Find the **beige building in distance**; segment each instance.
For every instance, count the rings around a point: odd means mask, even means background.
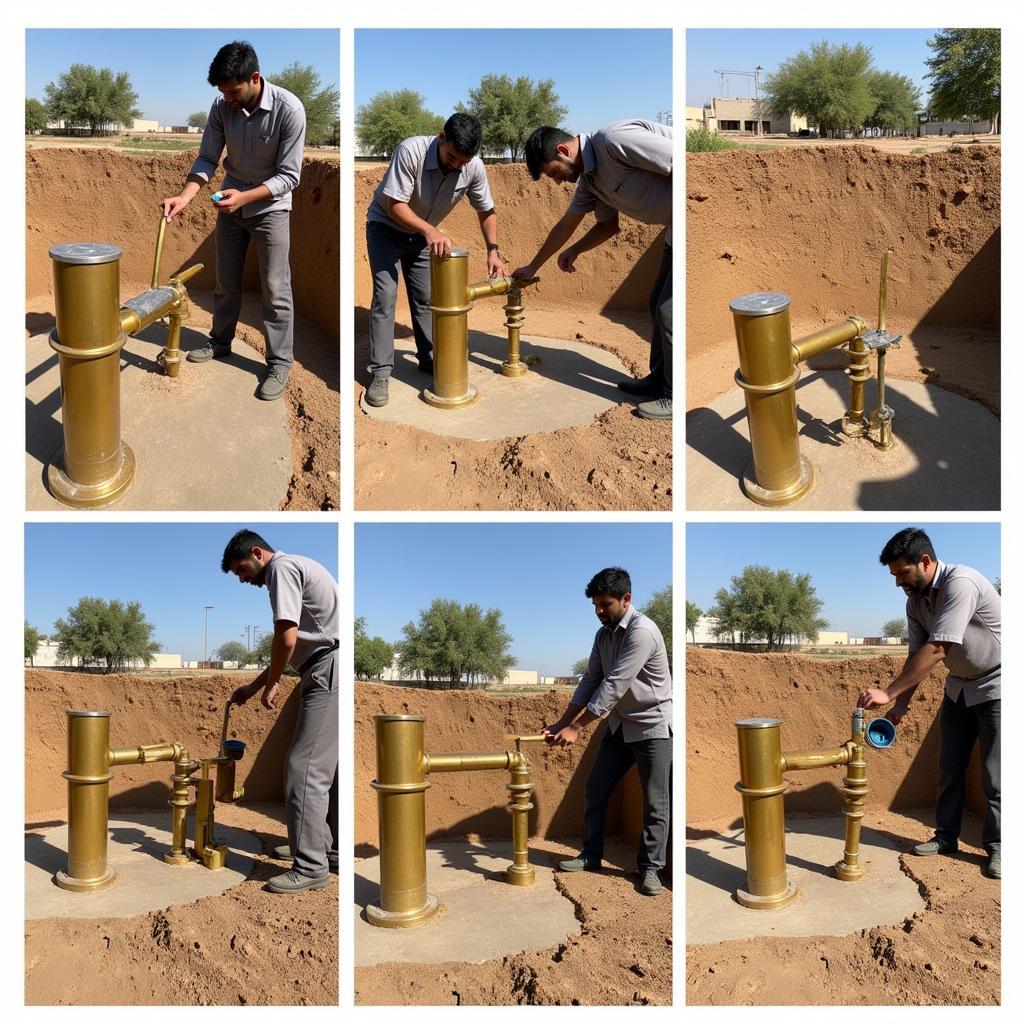
[[[780,113],[770,110],[764,100],[744,99],[731,99],[718,97],[711,100],[711,104],[702,108],[688,107],[686,111],[686,127],[703,127],[709,131],[737,134],[758,134],[758,121],[760,121],[760,135],[796,135],[808,130],[807,118],[791,113]]]

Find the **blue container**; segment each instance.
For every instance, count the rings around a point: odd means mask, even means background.
[[[892,745],[896,736],[896,726],[885,717],[873,719],[868,725],[865,734],[865,738],[870,745],[879,749],[883,749]]]
[[[246,745],[245,742],[236,740],[225,740],[223,744],[225,755],[233,760],[238,761],[243,757]]]

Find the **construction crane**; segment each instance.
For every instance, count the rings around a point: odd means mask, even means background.
[[[764,69],[759,65],[752,71],[740,71],[715,69],[714,73],[720,76],[720,94],[725,98],[726,81],[729,76],[741,76],[753,79],[755,96],[755,133],[759,135],[763,134],[760,105],[760,74]]]

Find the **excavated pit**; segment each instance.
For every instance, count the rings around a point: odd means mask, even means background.
[[[67,241],[95,241],[117,245],[121,250],[121,301],[149,288],[161,199],[178,193],[196,154],[191,152],[159,157],[130,157],[109,149],[30,149],[26,155],[26,331],[29,338],[47,334],[55,326],[50,246]],[[249,506],[298,510],[333,510],[340,505],[339,372],[339,164],[333,160],[308,156],[304,159],[301,184],[294,194],[291,221],[291,264],[296,315],[295,358],[286,393],[286,432],[290,466],[271,501]],[[191,312],[186,327],[205,334],[210,329],[215,272],[214,236],[216,212],[204,191],[166,228],[161,279],[201,261],[206,269],[188,283]],[[241,405],[258,401],[252,395],[264,348],[255,252],[250,249],[245,278],[246,293],[236,339],[234,369],[236,401]],[[209,368],[183,362],[178,380],[162,377],[152,359],[134,358],[122,372],[152,375],[143,389],[148,402],[143,408],[122,406],[122,435],[128,434],[134,417],[166,423],[176,393],[188,388],[188,377]],[[50,395],[36,396],[30,404],[27,427],[30,451],[35,438],[53,431],[53,411],[60,408],[55,384]],[[191,449],[191,471],[200,482],[206,474],[202,446],[216,446],[217,436],[198,413],[187,435]],[[216,507],[197,498],[193,508]],[[246,488],[244,474],[237,487]]]

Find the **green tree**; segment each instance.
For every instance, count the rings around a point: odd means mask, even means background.
[[[1001,107],[1001,76],[1000,29],[944,29],[927,42],[934,55],[925,61],[930,70],[925,77],[932,79],[931,94],[929,104],[932,114],[944,119],[953,120],[980,118],[991,119],[994,132]]]
[[[334,133],[335,124],[339,121],[339,106],[340,92],[333,84],[323,85],[319,73],[310,65],[302,65],[297,60],[276,74],[267,76],[270,81],[294,94],[302,103],[305,109],[306,121],[305,141],[309,145],[326,145]]]
[[[389,159],[398,144],[407,137],[422,135],[434,135],[443,127],[444,117],[425,109],[423,96],[414,90],[403,89],[393,92],[383,91],[377,93],[365,104],[359,108],[356,117],[356,135],[361,145],[374,155],[381,155]]]
[[[361,680],[375,680],[380,678],[383,671],[391,665],[394,654],[394,647],[378,636],[370,637],[367,632],[365,618],[360,617],[355,620],[354,639],[354,665],[356,677]]]
[[[905,617],[899,617],[888,620],[882,625],[882,637],[899,637],[904,644],[908,641],[908,625]]]
[[[186,122],[188,126],[201,129],[205,128],[208,118],[208,113],[204,111],[199,111],[189,115]]]
[[[26,620],[24,626],[24,658],[32,664],[42,638],[41,634],[32,626]]]
[[[108,68],[96,69],[90,65],[74,64],[58,77],[57,83],[48,83],[45,87],[47,117],[53,121],[62,121],[65,127],[88,126],[94,136],[111,125],[128,128],[141,113],[135,106],[138,96],[133,89],[127,72],[115,73]]]
[[[544,125],[558,125],[569,109],[561,104],[552,79],[543,79],[534,83],[529,77],[487,74],[482,77],[478,87],[469,91],[468,102],[456,104],[456,110],[472,114],[480,121],[483,134],[483,149],[489,153],[503,155],[507,148],[514,163],[523,159],[526,140],[535,129]]]
[[[766,566],[746,566],[740,575],[732,578],[729,589],[721,588],[716,595],[716,605],[707,613],[717,619],[716,634],[720,637],[739,635],[740,642],[765,641],[769,651],[775,650],[789,639],[814,641],[818,633],[828,622],[818,616],[824,602],[817,597],[809,574],[794,575],[785,570],[774,571]]]
[[[500,609],[490,609],[485,612],[476,604],[459,605],[458,601],[436,598],[428,608],[420,612],[418,623],[408,622],[403,628],[404,639],[395,645],[403,673],[418,673],[427,681],[437,681],[444,684],[444,688],[461,688],[492,679],[501,680],[516,661],[507,651],[512,640],[503,623]]]
[[[271,650],[273,639],[273,633],[265,633],[259,640],[256,645],[249,654],[248,659],[253,662],[261,666],[269,665],[271,658]]]
[[[695,630],[703,613],[701,609],[694,602],[686,601],[686,630],[690,633],[692,642],[695,642]]]
[[[108,673],[126,668],[130,663],[140,661],[146,666],[150,665],[161,646],[151,638],[155,627],[146,621],[139,602],[130,602],[126,605],[118,600],[107,601],[97,597],[82,597],[75,606],[69,608],[66,619],[58,618],[54,625],[54,637],[58,645],[57,657],[62,664],[77,658],[82,666],[102,665]]]
[[[898,132],[909,131],[917,122],[917,115],[920,99],[919,91],[908,77],[891,72],[871,71],[868,77],[869,88],[875,102],[875,110],[865,119],[864,126]]]
[[[862,44],[848,45],[833,45],[823,40],[783,62],[775,73],[767,77],[764,86],[765,108],[781,112],[790,111],[806,117],[809,123],[817,126],[822,134],[842,132],[848,129],[859,129],[875,109],[875,101],[869,85],[869,73],[872,69],[871,50]]]
[[[25,130],[26,134],[32,134],[46,128],[47,124],[47,116],[46,109],[43,103],[36,99],[26,98],[25,103]]]
[[[229,662],[234,662],[240,665],[243,665],[249,662],[250,654],[243,643],[233,640],[222,643],[214,652],[215,657],[220,661]]]
[[[583,675],[587,670],[589,662],[589,658],[581,658],[574,663],[571,674],[576,675]]]
[[[646,604],[639,610],[645,615],[652,619],[661,631],[666,647],[669,665],[672,666],[672,584],[668,584],[664,589],[654,592]]]

